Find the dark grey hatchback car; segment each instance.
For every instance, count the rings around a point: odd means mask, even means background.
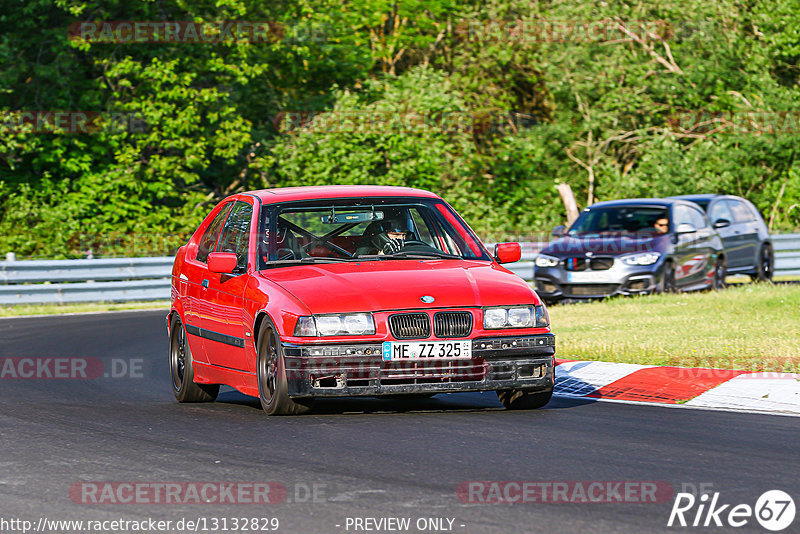
[[[549,243],[535,259],[534,275],[537,293],[549,303],[564,299],[585,299],[676,290],[690,291],[699,289],[723,287],[726,274],[726,259],[720,237],[697,204],[679,199],[627,199],[597,203],[585,209],[567,231],[562,225],[553,230],[553,234],[557,239]]]
[[[757,208],[745,198],[727,195],[705,194],[697,194],[671,197],[694,202],[706,211],[710,221],[721,237],[727,260],[727,269],[729,274],[748,274],[754,280],[766,281],[772,279],[774,268],[774,254],[768,228]]]

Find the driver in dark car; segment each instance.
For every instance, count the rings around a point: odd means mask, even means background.
[[[408,228],[407,222],[404,217],[398,214],[387,214],[385,219],[371,223],[358,245],[355,255],[386,255],[395,253],[400,251],[407,240],[413,239],[412,235]]]

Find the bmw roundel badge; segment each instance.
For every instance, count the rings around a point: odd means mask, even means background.
[[[435,298],[431,296],[427,295],[423,296],[419,299],[424,303],[428,303],[429,304],[434,302],[435,300]]]

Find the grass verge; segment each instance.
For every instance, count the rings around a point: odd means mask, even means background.
[[[0,317],[59,314],[72,313],[107,312],[116,311],[163,308],[166,312],[170,305],[170,301],[149,301],[147,302],[105,303],[86,303],[37,305],[16,305],[0,307]]]
[[[609,299],[605,301],[570,305],[557,305],[549,308],[552,325],[557,337],[557,355],[562,358],[690,367],[706,367],[757,371],[800,372],[800,285],[747,284],[717,292],[672,294]]]

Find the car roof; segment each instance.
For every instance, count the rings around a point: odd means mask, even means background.
[[[246,193],[257,196],[264,204],[305,200],[337,198],[384,197],[414,197],[439,198],[436,194],[424,190],[408,187],[361,185],[333,185],[329,186],[308,186],[276,188],[253,191]]]
[[[591,209],[603,207],[646,206],[668,207],[673,205],[686,203],[686,200],[671,198],[637,198],[633,199],[621,199],[608,201],[598,202],[589,206],[587,209]]]
[[[690,195],[682,195],[667,197],[673,199],[680,199],[684,200],[693,201],[710,202],[712,199],[727,195],[711,194],[692,194]]]

